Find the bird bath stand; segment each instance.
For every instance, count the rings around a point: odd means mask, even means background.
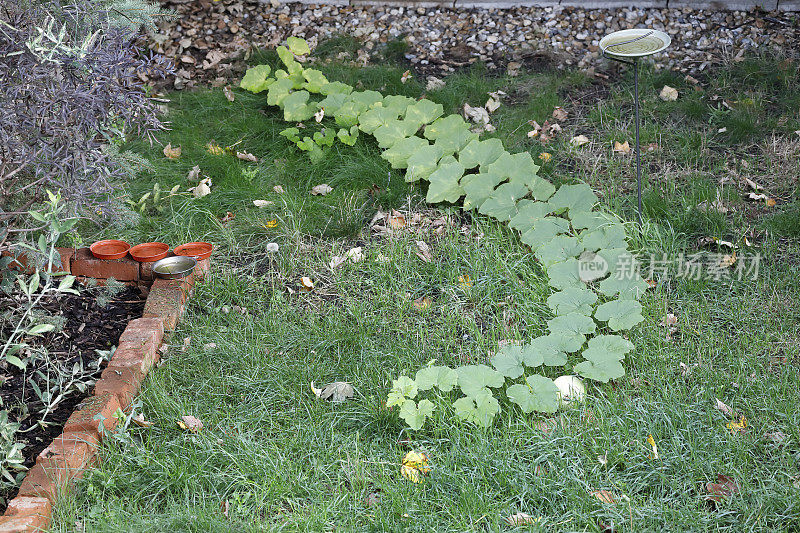
[[[639,131],[639,108],[638,67],[639,59],[648,56],[658,53],[666,49],[671,44],[671,38],[665,33],[660,31],[647,29],[629,29],[615,32],[604,37],[599,44],[603,56],[612,60],[628,64],[633,66],[635,91],[634,95],[635,109],[636,162],[637,182],[637,208],[639,224],[642,224],[641,170]]]

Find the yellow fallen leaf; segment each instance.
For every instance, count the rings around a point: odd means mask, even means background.
[[[405,455],[402,460],[401,474],[407,479],[415,483],[421,483],[424,477],[431,469],[429,466],[429,460],[427,455],[420,451],[412,450]]]
[[[169,142],[163,149],[163,154],[169,159],[174,160],[178,159],[181,155],[181,147],[179,146],[173,148]]]
[[[216,142],[211,141],[205,146],[209,154],[216,156],[224,155],[225,151],[222,147],[215,143]]]
[[[193,194],[194,198],[201,198],[211,193],[211,189],[212,183],[210,178],[204,178],[199,182],[197,186],[190,188],[189,191]]]
[[[523,512],[519,512],[504,518],[506,523],[511,526],[515,526],[532,525],[541,522],[543,518],[539,517],[535,518],[528,514]]]
[[[554,108],[552,115],[552,116],[555,120],[562,121],[566,119],[567,117],[567,112],[560,106],[558,106]]]
[[[413,303],[414,307],[419,310],[423,310],[431,306],[432,301],[428,296],[424,296],[414,300]]]
[[[590,142],[589,138],[587,136],[583,135],[579,135],[574,137],[570,140],[570,144],[575,147],[577,147],[581,146]]]
[[[468,274],[463,274],[465,275],[459,275],[458,279],[458,283],[460,287],[460,288],[465,289],[472,287],[472,284],[470,278]]]
[[[631,149],[628,141],[621,143],[615,140],[613,148],[613,152],[618,153],[627,154],[631,152]]]
[[[484,106],[489,113],[492,113],[497,110],[500,106],[500,101],[494,98],[489,98]]]
[[[614,496],[611,492],[603,489],[604,490],[597,490],[590,493],[594,496],[599,500],[604,503],[611,504],[616,503]]]
[[[652,454],[651,459],[659,459],[658,451],[656,443],[652,435],[648,435],[647,442],[651,447],[652,449]]]
[[[278,223],[279,222],[275,219],[270,219],[272,220],[269,220],[264,223],[264,227],[269,228],[273,228],[277,227]]]
[[[543,152],[539,154],[539,157],[542,161],[546,163],[550,161],[552,159],[552,155],[548,152]]]
[[[726,424],[726,428],[731,431],[732,434],[741,433],[745,432],[747,425],[747,420],[744,416],[740,416],[739,421],[733,420]]]
[[[197,418],[193,416],[189,415],[184,415],[176,422],[181,429],[189,431],[193,433],[197,433],[203,429],[203,425],[201,421]]]

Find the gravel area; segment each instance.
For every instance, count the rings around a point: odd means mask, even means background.
[[[359,38],[363,45],[357,56],[340,58],[365,63],[385,42],[404,37],[410,46],[406,57],[416,70],[433,74],[443,74],[476,61],[484,61],[491,69],[517,69],[532,57],[546,55],[558,66],[575,66],[587,70],[602,68],[605,61],[599,54],[598,43],[603,35],[620,29],[649,27],[666,31],[674,41],[667,54],[657,57],[656,66],[696,75],[722,60],[737,59],[752,50],[794,58],[800,53],[800,21],[795,14],[782,12],[702,11],[687,9],[632,9],[588,10],[564,7],[487,9],[315,5],[203,0],[172,0],[163,4],[179,13],[179,18],[162,26],[159,33],[153,36],[150,47],[175,61],[179,73],[169,82],[179,89],[200,83],[224,84],[241,74],[241,61],[252,47],[274,47],[289,35],[304,37],[313,44],[332,35],[348,34]]]

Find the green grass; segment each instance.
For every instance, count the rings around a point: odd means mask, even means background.
[[[484,360],[500,341],[529,338],[542,332],[550,315],[543,300],[549,292],[544,274],[516,235],[499,224],[439,205],[434,209],[385,162],[366,135],[352,149],[339,145],[316,166],[277,133],[287,126],[263,98],[238,91],[232,104],[218,90],[171,94],[173,130],[162,138],[184,149],[179,161],[163,159],[158,148],[134,143],[132,148],[153,158],[158,170],[129,184],[134,198],[159,185],[188,187],[184,177],[195,164],[215,182],[211,194],[201,199],[176,198],[166,215],[147,215],[120,233],[129,240],[211,240],[217,245],[214,273],[196,289],[164,363],[149,376],[139,401],[153,429],[129,429],[104,446],[101,466],[86,476],[77,495],[59,503],[55,531],[73,531],[76,518],[87,531],[361,531],[504,530],[503,517],[520,511],[544,519],[539,530],[600,531],[609,526],[628,531],[668,530],[792,531],[800,519],[800,491],[792,482],[800,472],[800,378],[797,182],[765,183],[782,202],[770,209],[744,204],[732,183],[722,193],[733,209],[727,214],[698,212],[697,203],[715,198],[720,174],[745,156],[752,168],[786,170],[756,142],[737,135],[719,139],[709,104],[667,74],[643,73],[643,142],[657,142],[661,149],[644,155],[646,224],[641,233],[632,226],[632,244],[643,253],[695,253],[698,237],[750,238],[763,256],[757,281],[665,279],[643,299],[646,320],[629,334],[637,349],[626,361],[627,376],[609,385],[589,383],[587,402],[556,415],[557,428],[543,433],[534,425],[547,417],[524,415],[507,403],[492,428],[484,431],[457,420],[443,404],[423,431],[411,433],[383,403],[392,379],[434,360],[451,366]],[[582,98],[598,86],[580,73],[553,71],[511,78],[489,75],[479,66],[447,78],[447,87],[427,95],[455,113],[465,102],[482,106],[489,91],[503,89],[510,98],[492,120],[509,150],[553,153],[541,173],[559,184],[583,179],[602,194],[603,203],[634,220],[633,158],[610,154],[610,142],[632,138],[629,81],[613,82],[602,98]],[[756,138],[797,100],[767,61],[752,59],[713,80],[730,98],[745,82],[783,107],[762,106],[744,131]],[[403,65],[389,62],[362,70],[337,61],[323,66],[329,77],[390,93],[420,96],[424,88],[416,78],[402,85]],[[558,104],[570,112],[562,137],[546,146],[527,137],[529,119],[543,123]],[[434,469],[423,484],[415,485],[399,476],[399,460],[412,446],[428,451]],[[423,219],[389,237],[373,234],[367,226],[376,211],[394,208]],[[355,398],[337,406],[315,399],[309,385],[345,379],[356,387]],[[704,498],[703,485],[719,474],[734,476],[742,492],[713,508]],[[748,432],[731,436],[724,416],[712,408],[717,397],[748,418]],[[204,147],[211,140],[256,154],[259,165],[208,154]],[[367,259],[330,270],[328,262],[355,246],[362,246]],[[206,428],[196,436],[179,430],[175,419],[187,413],[201,418]],[[666,104],[656,97],[664,82],[678,87],[687,98]],[[324,57],[355,50],[347,39],[321,46]],[[435,260],[426,264],[415,255],[416,239],[429,242]],[[678,330],[669,339],[660,321],[668,311],[679,316]],[[568,146],[573,131],[587,134],[594,143],[579,150]],[[307,191],[321,182],[335,187],[330,196],[314,197]],[[590,491],[611,490],[619,503],[603,505]],[[313,292],[297,292],[302,275],[316,280]],[[762,437],[779,430],[787,437],[781,446]],[[648,434],[658,443],[659,460],[649,458]],[[421,311],[412,302],[427,295],[433,303]],[[272,208],[254,208],[252,199],[272,200]],[[86,227],[85,238],[114,235]],[[268,241],[281,245],[274,255],[264,251]],[[431,221],[447,217],[440,235]],[[459,285],[458,276],[469,275],[473,287]],[[218,221],[228,210],[237,216],[228,223]]]

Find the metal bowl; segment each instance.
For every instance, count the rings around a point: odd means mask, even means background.
[[[607,55],[617,57],[628,58],[645,57],[665,50],[671,43],[671,39],[669,35],[661,31],[648,29],[630,29],[615,32],[604,37],[600,41],[599,46],[602,52]]]
[[[165,279],[179,279],[187,276],[193,271],[197,264],[197,260],[192,257],[184,256],[174,256],[162,259],[154,263],[153,268],[153,272],[159,277]]]

